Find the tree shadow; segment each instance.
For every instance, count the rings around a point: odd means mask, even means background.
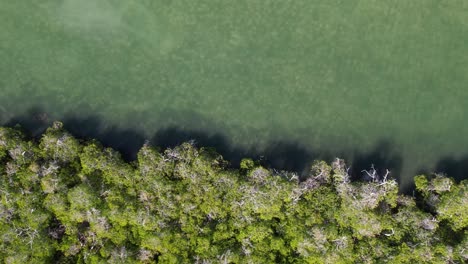
[[[155,133],[150,142],[153,146],[161,147],[162,149],[174,147],[184,142],[193,141],[196,146],[201,147],[208,147],[213,148],[227,160],[234,164],[239,162],[246,153],[245,150],[239,149],[234,149],[228,141],[226,137],[218,133],[211,134],[206,132],[192,130],[182,129],[175,126],[161,129]]]
[[[435,172],[439,172],[443,173],[448,176],[453,178],[458,182],[462,180],[467,179],[468,169],[468,155],[457,159],[453,157],[445,157],[441,159],[440,159],[435,168]]]
[[[87,140],[92,139],[96,139],[106,147],[110,147],[120,152],[126,161],[131,161],[136,159],[139,150],[145,142],[145,138],[142,132],[131,129],[123,129],[113,126],[108,127],[104,126],[99,118],[92,116],[83,118],[72,116],[68,116],[63,120],[64,128],[78,138]]]
[[[402,154],[395,150],[394,145],[391,140],[387,139],[383,139],[378,142],[371,152],[359,153],[355,154],[353,159],[351,163],[351,170],[352,180],[361,180],[367,178],[367,174],[362,170],[370,170],[372,165],[377,171],[378,175],[385,175],[387,168],[390,172],[390,175],[398,181],[401,182],[401,173],[403,165],[403,161]]]
[[[159,147],[163,148],[173,147],[188,141],[193,140],[196,146],[203,147],[212,147],[236,168],[243,158],[251,158],[258,161],[264,166],[284,170],[302,172],[312,160],[316,158],[315,154],[301,146],[297,143],[284,141],[271,141],[265,149],[257,149],[254,145],[250,148],[241,148],[230,143],[227,137],[219,133],[211,134],[205,132],[185,130],[175,127],[169,127],[169,128],[158,130],[150,142]]]
[[[40,107],[33,107],[27,111],[23,114],[15,116],[7,121],[2,125],[10,127],[19,126],[23,132],[29,136],[36,138],[40,136],[52,123],[47,113]]]
[[[120,129],[114,126],[108,127],[104,126],[101,120],[95,116],[78,117],[68,114],[62,120],[65,129],[78,138],[85,140],[96,139],[106,147],[111,147],[120,152],[125,160],[130,161],[136,159],[136,154],[143,144],[145,140],[142,133],[131,129]],[[40,107],[34,107],[25,112],[24,114],[16,116],[3,124],[10,127],[19,126],[26,135],[38,140],[47,128],[51,126],[54,120],[51,116]]]
[[[335,156],[325,151],[315,151],[298,142],[278,139],[269,141],[264,148],[251,147],[245,148],[233,145],[226,136],[218,132],[195,130],[186,129],[186,125],[180,127],[175,125],[159,129],[149,136],[136,128],[130,129],[123,129],[113,125],[109,125],[97,116],[79,116],[72,114],[67,114],[61,119],[64,124],[64,128],[78,138],[84,140],[95,139],[101,142],[105,147],[111,147],[120,152],[126,161],[131,161],[136,159],[138,151],[148,138],[151,145],[159,147],[163,149],[175,146],[193,139],[198,147],[212,147],[228,161],[232,167],[238,167],[242,158],[251,158],[259,161],[262,165],[280,170],[297,171],[303,178],[307,175],[308,169],[313,160],[320,159],[330,162]],[[372,151],[351,154],[344,151],[339,154],[351,161],[351,174],[353,179],[362,179],[362,170],[369,169],[372,163],[381,174],[387,168],[392,171],[392,176],[399,176],[402,166],[401,154],[394,149],[391,140],[381,140]],[[30,135],[37,139],[54,120],[38,106],[7,121],[3,125],[10,126],[19,125]],[[174,113],[173,116],[187,115],[184,120],[194,119],[208,128],[220,127],[200,116],[187,112],[185,113]]]
[[[299,173],[301,179],[305,179],[307,176],[309,171],[309,167],[313,161],[318,159],[330,161],[332,157],[324,152],[319,153],[300,145],[300,143],[296,142],[278,141],[274,141],[269,143],[263,154],[266,165],[270,166],[273,168],[280,169],[288,171],[294,171]]]

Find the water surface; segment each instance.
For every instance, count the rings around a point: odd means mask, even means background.
[[[286,160],[299,158],[291,154],[320,153],[329,157],[340,155],[352,160],[384,160],[383,165],[393,166],[405,185],[419,169],[433,170],[450,166],[460,168],[468,149],[468,105],[468,1],[415,0],[411,1],[330,1],[306,0],[284,1],[249,0],[228,1],[158,0],[135,1],[121,0],[72,0],[14,1],[0,0],[0,122],[4,124],[28,114],[31,109],[40,109],[39,120],[68,119],[81,120],[74,127],[98,125],[85,121],[90,118],[99,120],[99,130],[137,131],[141,137],[151,139],[159,130],[198,133],[208,137],[221,137],[227,146]]]

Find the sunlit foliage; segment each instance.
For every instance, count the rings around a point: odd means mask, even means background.
[[[308,177],[300,182],[297,174],[263,167],[253,160],[243,159],[239,169],[229,169],[221,156],[208,149],[197,148],[191,143],[185,143],[171,149],[160,151],[148,145],[142,147],[135,162],[129,163],[123,161],[119,153],[96,142],[81,142],[65,131],[60,123],[55,123],[38,142],[28,139],[15,129],[0,127],[0,259],[7,263],[203,263],[460,263],[468,261],[468,204],[467,181],[457,182],[440,174],[415,177],[417,194],[413,197],[398,194],[398,184],[386,173],[380,176],[373,167],[366,173],[370,181],[351,182],[347,165],[339,158],[330,164],[319,160],[311,164]]]

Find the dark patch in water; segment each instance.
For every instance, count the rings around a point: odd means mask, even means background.
[[[359,152],[351,154],[344,152],[331,154],[324,152],[319,153],[301,146],[299,142],[293,142],[285,140],[270,141],[267,148],[263,151],[257,150],[254,146],[248,149],[233,146],[225,136],[220,133],[211,133],[172,126],[157,130],[153,136],[147,137],[143,132],[136,129],[122,129],[115,126],[106,126],[98,116],[76,116],[69,114],[62,120],[66,129],[78,138],[85,139],[98,139],[105,147],[111,147],[121,152],[124,159],[128,161],[135,160],[139,149],[147,140],[152,145],[163,148],[173,147],[179,144],[193,139],[198,147],[212,147],[236,168],[242,158],[249,157],[260,161],[264,166],[291,171],[296,171],[305,175],[311,162],[316,159],[322,159],[330,162],[337,156],[345,158],[350,166],[351,175],[353,180],[363,179],[363,170],[368,170],[373,164],[380,174],[384,174],[386,169],[391,170],[391,177],[400,180],[403,163],[402,156],[394,147],[390,139],[382,140],[369,152]],[[34,107],[24,114],[12,118],[2,124],[8,126],[20,125],[23,130],[32,137],[38,138],[52,122],[52,117],[39,107]],[[468,157],[460,159],[444,158],[437,163],[436,171],[442,171],[459,180],[466,178],[465,173],[468,169]],[[197,120],[208,126],[205,127],[213,127],[209,121],[197,116]],[[428,172],[424,168],[420,172]],[[412,186],[405,186],[405,190]]]

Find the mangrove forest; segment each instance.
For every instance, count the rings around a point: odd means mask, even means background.
[[[274,169],[249,158],[244,159],[238,164],[230,164],[213,149],[199,146],[193,141],[184,143],[172,148],[158,149],[148,142],[141,147],[136,160],[128,162],[121,158],[120,153],[93,140],[80,140],[64,130],[62,123],[56,122],[38,139],[30,138],[18,128],[0,127],[0,259],[8,263],[465,263],[468,259],[468,180],[458,182],[442,174],[419,175],[415,177],[415,192],[410,195],[401,194],[391,171],[378,169],[370,165],[359,180],[351,180],[348,163],[338,158],[329,162],[317,160],[310,163],[307,175],[301,177],[296,173]]]

